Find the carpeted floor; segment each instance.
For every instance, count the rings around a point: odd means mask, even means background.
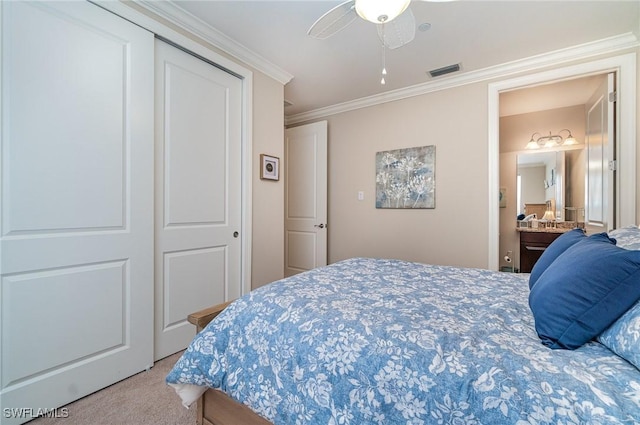
[[[164,379],[181,354],[180,352],[157,362],[151,370],[142,372],[93,394],[89,395],[66,406],[68,413],[68,418],[50,418],[42,417],[29,422],[29,425],[194,425],[196,421],[196,409],[195,404],[189,409],[184,408],[174,390],[166,385]]]

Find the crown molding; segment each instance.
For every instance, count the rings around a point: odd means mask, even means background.
[[[639,47],[640,43],[637,37],[632,33],[626,33],[620,35],[580,45],[554,51],[458,75],[441,78],[416,85],[321,108],[288,116],[285,116],[285,126],[325,118],[332,115],[426,94],[455,87],[542,69],[546,67],[556,67],[573,61],[591,58],[601,55]]]
[[[237,42],[183,9],[173,1],[139,0],[136,4],[166,20],[172,24],[187,32],[199,37],[217,48],[239,60],[285,85],[293,78],[293,75],[284,70],[248,48]]]

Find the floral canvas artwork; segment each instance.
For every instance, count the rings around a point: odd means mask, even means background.
[[[435,145],[386,151],[376,153],[376,208],[395,208],[400,209],[435,208]]]

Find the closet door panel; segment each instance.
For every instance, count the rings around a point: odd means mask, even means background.
[[[126,62],[127,45],[120,40],[101,33],[99,28],[86,28],[76,20],[49,10],[26,6],[20,3],[14,7],[14,19],[27,25],[11,25],[12,40],[7,40],[14,48],[8,54],[10,62],[6,66],[8,83],[4,87],[10,115],[7,123],[10,136],[6,170],[3,177],[7,179],[5,231],[22,233],[52,230],[87,229],[123,227],[125,178],[123,165],[127,134],[124,128],[127,83]],[[82,217],[74,212],[79,210],[86,212]]]
[[[241,293],[241,177],[241,130],[242,110],[241,106],[242,86],[240,79],[213,65],[162,41],[156,40],[156,159],[155,284],[156,290],[155,329],[155,358],[159,359],[185,348],[194,336],[193,327],[186,320],[189,313],[238,297]]]
[[[54,409],[147,368],[153,359],[153,128],[153,34],[87,2],[2,2],[1,130],[2,134],[0,173],[2,180],[0,235],[0,404],[9,410],[2,423],[23,423],[42,410]]]
[[[224,223],[226,218],[225,188],[227,181],[227,117],[227,88],[216,81],[191,70],[183,68],[179,62],[175,63],[165,60],[165,112],[164,116],[166,120],[164,144],[165,149],[165,226]],[[222,72],[202,62],[203,71],[209,71],[215,75]],[[181,54],[197,65],[197,59]]]

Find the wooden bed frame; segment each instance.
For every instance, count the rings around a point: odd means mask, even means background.
[[[254,412],[246,406],[234,400],[221,391],[213,389],[209,389],[197,400],[197,425],[272,425],[271,423]],[[207,324],[227,307],[231,301],[217,305],[213,306],[191,314],[188,317],[188,321],[196,326],[199,333]]]

